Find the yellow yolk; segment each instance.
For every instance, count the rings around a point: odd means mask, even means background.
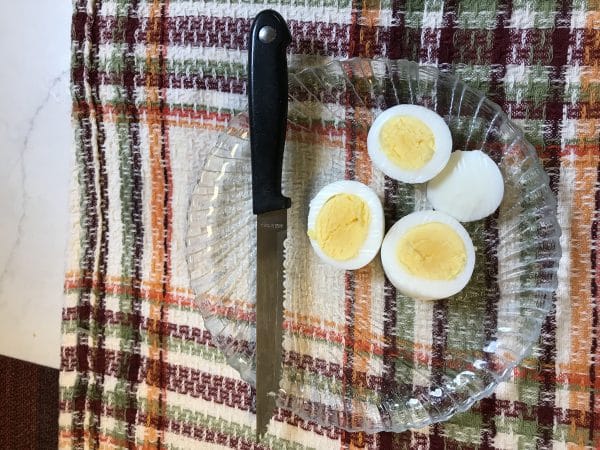
[[[402,169],[411,170],[415,170],[421,168],[431,160],[435,151],[435,139],[434,135],[430,129],[423,121],[411,116],[395,116],[386,121],[382,126],[379,137],[380,145],[383,152],[391,161]]]
[[[417,226],[411,229],[400,239],[397,249],[397,257],[402,266],[411,274],[417,277],[430,280],[451,280],[461,273],[465,266],[467,258],[465,245],[459,235],[448,225],[437,222],[433,222]]]
[[[368,206],[359,196],[348,194],[337,194],[328,199],[318,213],[314,229],[308,231],[308,235],[317,242],[319,246],[326,255],[336,260],[343,261],[356,257],[367,237],[371,218]]]

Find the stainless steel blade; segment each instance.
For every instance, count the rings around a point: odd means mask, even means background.
[[[257,441],[265,433],[273,412],[278,391],[281,372],[283,304],[284,290],[283,284],[284,242],[287,232],[287,210],[283,209],[257,215],[257,260],[256,291],[256,425]]]

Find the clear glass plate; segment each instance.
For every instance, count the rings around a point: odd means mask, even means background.
[[[453,76],[406,61],[353,59],[340,61],[290,74],[289,120],[284,169],[284,192],[292,198],[286,247],[286,263],[283,370],[278,405],[306,419],[350,430],[398,432],[447,419],[490,393],[529,352],[538,337],[556,286],[560,249],[555,200],[534,149],[500,108]],[[382,197],[388,229],[399,218],[415,210],[428,209],[422,185],[407,185],[390,180],[371,165],[366,149],[366,136],[372,120],[382,110],[403,102],[427,106],[445,118],[451,130],[455,149],[480,149],[490,155],[500,166],[505,182],[505,197],[495,216],[466,225],[477,248],[475,273],[469,285],[454,297],[437,302],[420,302],[398,294],[384,278],[378,256],[367,268],[351,273],[330,268],[316,258],[305,233],[309,202],[322,186],[345,177],[368,183]],[[234,119],[209,152],[191,199],[188,222],[187,254],[192,286],[207,327],[230,364],[249,382],[255,384],[255,218],[252,213],[250,158],[246,117],[242,115]]]

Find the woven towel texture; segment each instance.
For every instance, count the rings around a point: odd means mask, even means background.
[[[600,412],[597,331],[598,327],[597,240],[600,199],[598,178],[600,119],[600,5],[597,1],[499,0],[397,0],[389,1],[281,0],[277,2],[204,0],[75,0],[72,35],[72,89],[76,163],[73,175],[71,242],[66,276],[60,392],[59,441],[61,448],[128,448],[208,449],[469,448],[600,448]],[[185,260],[186,217],[189,198],[207,145],[233,114],[244,110],[247,37],[252,17],[265,6],[275,8],[287,18],[294,38],[289,62],[295,67],[353,56],[407,58],[453,71],[469,84],[487,93],[524,129],[543,160],[557,198],[563,253],[554,305],[534,354],[492,396],[445,423],[399,434],[350,433],[305,422],[280,410],[264,443],[254,442],[253,390],[230,368],[212,342],[193,301]],[[444,327],[432,326],[426,341],[434,345],[444,338]],[[332,325],[323,335],[354,333],[352,327]],[[301,354],[296,362],[301,370],[320,370]],[[315,333],[299,322],[296,333]]]

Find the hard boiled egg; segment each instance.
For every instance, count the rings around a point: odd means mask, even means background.
[[[472,275],[475,261],[475,251],[469,234],[457,220],[441,212],[430,210],[410,213],[395,223],[385,236],[381,251],[382,264],[387,278],[402,294],[421,300],[433,300],[445,298],[456,294],[466,286]]]
[[[380,114],[374,121],[369,131],[367,139],[368,152],[374,165],[391,178],[408,183],[419,183],[428,181],[439,173],[447,163],[452,149],[452,139],[450,131],[443,118],[433,111],[418,105],[405,104],[391,107]]]
[[[474,151],[457,151],[453,152],[446,167],[434,178],[427,185],[427,197],[433,208],[450,215],[462,222],[467,222],[481,219],[493,213],[501,203],[504,193],[504,184],[502,175],[496,163],[487,155],[480,150]]]
[[[384,219],[382,206],[377,194],[367,186],[357,181],[342,180],[330,184],[321,189],[310,203],[308,219],[308,234],[312,246],[316,253],[322,260],[339,269],[354,270],[367,265],[375,256],[378,252],[384,235]]]

